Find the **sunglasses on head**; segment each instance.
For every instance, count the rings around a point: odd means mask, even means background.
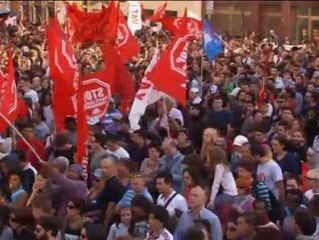
[[[35,232],[36,233],[40,233],[42,229],[38,227],[36,227]]]
[[[15,222],[17,222],[17,218],[15,217],[10,217],[10,221]]]

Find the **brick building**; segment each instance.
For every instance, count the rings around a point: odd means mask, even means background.
[[[222,32],[226,30],[233,34],[238,34],[244,31],[253,31],[261,33],[263,36],[267,36],[270,29],[274,29],[281,38],[288,36],[293,39],[301,39],[303,34],[308,36],[309,39],[319,35],[319,1],[214,1],[212,10],[208,13],[206,8],[207,3],[203,5],[203,12],[209,16],[214,26],[218,32]]]

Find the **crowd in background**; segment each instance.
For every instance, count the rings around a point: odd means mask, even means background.
[[[189,44],[187,63],[187,106],[183,108],[172,98],[166,97],[148,107],[140,122],[141,129],[132,132],[127,115],[123,116],[118,108],[118,98],[112,98],[105,117],[102,121],[91,119],[87,122],[90,129],[88,179],[84,177],[84,169],[74,160],[77,146],[76,118],[68,117],[65,121],[66,132],[56,133],[52,108],[52,91],[55,85],[50,76],[44,26],[27,23],[0,28],[0,66],[6,72],[9,45],[14,48],[17,90],[24,99],[28,109],[28,115],[19,117],[15,125],[44,161],[40,163],[30,148],[9,129],[0,137],[0,240],[58,239],[107,240],[142,239],[153,240],[221,239],[234,240],[263,239],[308,240],[319,239],[319,56],[318,43],[305,40],[299,45],[293,47],[285,45],[273,30],[263,39],[253,32],[237,38],[226,33],[221,36],[226,50],[211,63],[207,60],[200,39]],[[141,47],[141,53],[127,64],[137,89],[156,48],[164,49],[172,38],[169,33],[152,24],[135,33]],[[103,65],[101,48],[97,45],[88,48],[74,47],[79,56],[78,63],[88,72],[99,71]],[[175,81],[164,77],[162,81]]]

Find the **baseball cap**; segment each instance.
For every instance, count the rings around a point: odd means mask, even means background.
[[[210,89],[211,94],[215,94],[217,92],[218,88],[218,86],[216,85],[212,85]]]
[[[71,164],[69,167],[69,171],[71,169],[77,172],[81,175],[83,172],[83,167],[79,164]]]
[[[236,97],[241,89],[240,87],[236,87],[230,94],[231,96]]]
[[[94,117],[90,118],[87,122],[88,125],[93,126],[99,123],[100,122],[98,117]]]
[[[247,139],[248,138],[242,135],[237,135],[239,136],[235,137],[233,144],[234,146],[238,146],[240,147],[247,143],[249,143],[249,140]]]
[[[200,104],[202,101],[203,100],[199,97],[196,97],[192,102],[192,104]]]

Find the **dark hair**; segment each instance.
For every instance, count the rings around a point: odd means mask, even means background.
[[[186,166],[187,165],[191,167],[198,167],[200,166],[202,162],[199,155],[196,153],[190,153],[192,154],[187,154],[184,158],[183,162]]]
[[[15,219],[14,221],[18,224],[22,226],[33,226],[35,221],[33,217],[31,209],[24,207],[20,207],[22,208],[17,208],[13,209],[12,213],[15,217]]]
[[[70,140],[67,134],[65,133],[58,133],[55,137],[54,143],[55,147],[61,147],[71,142],[70,141]]]
[[[36,208],[41,210],[45,213],[48,214],[52,214],[54,211],[52,207],[52,202],[49,200],[50,198],[51,197],[44,193],[39,193],[32,201],[31,206],[32,208]]]
[[[8,180],[11,176],[15,175],[13,176],[18,176],[20,179],[22,185],[23,174],[22,176],[22,171],[16,170],[14,171],[9,172],[8,176]]]
[[[310,236],[311,236],[315,233],[316,229],[316,219],[308,210],[303,208],[298,208],[300,209],[297,209],[294,215],[294,219],[296,224],[300,229],[303,235]]]
[[[132,199],[131,206],[134,207],[139,207],[144,209],[148,216],[151,211],[152,207],[152,203],[145,197],[141,195],[137,195]]]
[[[16,154],[20,162],[26,162],[28,159],[27,160],[26,155],[24,151],[20,150],[15,150],[11,152],[13,153],[11,154]]]
[[[286,186],[286,182],[289,180],[294,180],[296,181],[298,185],[302,185],[302,180],[300,176],[294,173],[288,173],[284,178],[285,184]]]
[[[267,156],[267,152],[266,150],[261,144],[255,143],[256,144],[252,144],[251,147],[251,152],[252,156],[259,156],[263,157]]]
[[[276,136],[272,139],[278,141],[280,145],[282,145],[284,150],[286,150],[287,143],[287,139],[285,137],[281,136]]]
[[[106,239],[106,235],[105,228],[101,225],[95,224],[91,222],[86,222],[83,227],[86,231],[87,239],[90,240],[104,240]]]
[[[255,205],[259,203],[263,203],[266,210],[268,210],[268,202],[264,199],[260,198],[256,198],[253,203],[253,207],[255,207]]]
[[[238,218],[243,218],[245,220],[246,224],[251,226],[255,228],[257,227],[257,221],[255,213],[251,212],[245,212],[241,214],[240,214]]]
[[[9,225],[9,223],[10,213],[11,213],[13,209],[10,205],[2,204],[0,206],[0,219],[1,225]]]
[[[173,176],[170,172],[166,171],[163,171],[159,172],[156,178],[158,179],[161,178],[159,179],[164,179],[164,182],[167,184],[172,184],[173,182]]]
[[[184,238],[186,240],[195,240],[193,239],[200,240],[205,240],[205,235],[201,227],[197,226],[192,226],[188,228],[185,233]]]
[[[101,143],[99,144],[103,147],[105,144],[106,138],[105,134],[99,132],[95,132],[97,133],[94,133],[93,137],[95,138],[97,143]]]
[[[20,122],[18,127],[21,132],[23,129],[34,129],[34,126],[31,122],[27,121],[22,121]]]
[[[52,235],[52,236],[56,237],[58,234],[61,227],[61,223],[60,225],[61,220],[55,216],[43,216],[38,219],[37,224],[39,224],[46,232],[51,231]]]
[[[256,173],[257,167],[258,166],[257,162],[249,160],[240,160],[239,163],[238,167],[244,168],[245,169],[251,173],[254,174],[252,173]]]
[[[169,218],[169,215],[165,207],[161,206],[154,205],[152,209],[151,210],[150,214],[153,214],[155,219],[158,220],[164,225],[166,224]]]
[[[145,141],[146,139],[146,135],[147,135],[145,131],[141,129],[137,130],[133,132],[138,135],[144,139]]]
[[[295,196],[299,199],[297,200],[299,205],[301,205],[303,202],[303,194],[301,190],[297,189],[291,189],[286,191],[286,196],[291,195]]]
[[[183,170],[183,173],[188,172],[188,173],[192,179],[193,185],[194,187],[198,185],[201,185],[201,175],[199,169],[198,169],[194,167],[188,167]]]
[[[81,214],[83,214],[85,210],[85,201],[81,199],[75,199],[71,200],[68,202],[72,202],[74,206],[75,209],[79,210]]]
[[[319,195],[314,195],[310,201],[309,204],[311,210],[314,214],[315,215],[317,216],[315,217],[319,217]]]

